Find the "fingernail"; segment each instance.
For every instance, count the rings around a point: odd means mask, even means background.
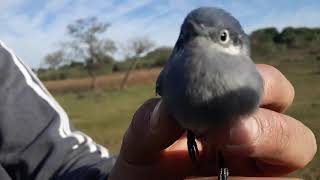
[[[153,130],[157,128],[159,122],[160,116],[160,108],[162,100],[159,100],[159,101],[155,107],[151,114],[150,123],[150,128]]]
[[[230,132],[229,141],[229,145],[233,146],[244,145],[250,144],[254,142],[258,135],[259,127],[256,120],[253,118],[249,118],[239,122],[234,126],[236,127],[231,128]]]

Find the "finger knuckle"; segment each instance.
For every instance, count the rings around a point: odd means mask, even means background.
[[[270,154],[275,154],[280,155],[286,151],[284,150],[288,147],[290,138],[288,130],[288,126],[286,122],[279,116],[281,115],[275,112],[269,111],[263,114],[264,118],[264,119],[261,123],[262,135],[261,135],[264,139],[263,141],[267,144],[272,145],[272,148],[270,148]]]
[[[273,119],[272,117],[272,121],[274,124],[273,126],[275,130],[274,129],[275,143],[276,145],[274,149],[275,149],[275,152],[273,153],[279,153],[279,155],[283,154],[286,150],[289,145],[290,141],[290,137],[288,125],[284,119],[280,117],[281,116],[277,113],[272,113]]]

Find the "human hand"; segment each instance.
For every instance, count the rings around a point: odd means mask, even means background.
[[[312,132],[300,122],[292,118],[280,113],[287,109],[293,101],[294,93],[293,87],[285,77],[277,70],[271,66],[263,65],[256,65],[261,74],[265,82],[264,96],[260,107],[257,112],[220,132],[209,132],[206,137],[201,138],[200,149],[200,160],[195,164],[191,162],[188,153],[185,134],[184,130],[178,125],[174,119],[167,111],[159,99],[151,99],[141,106],[134,116],[130,126],[126,132],[118,159],[110,175],[109,179],[182,179],[188,177],[196,177],[217,175],[216,152],[223,147],[223,153],[230,172],[232,176],[254,176],[258,177],[275,176],[282,176],[296,170],[304,167],[313,157],[317,148],[315,138]]]

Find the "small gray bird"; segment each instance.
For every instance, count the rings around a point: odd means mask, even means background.
[[[258,108],[263,91],[263,80],[250,56],[250,45],[249,38],[243,30],[239,22],[231,15],[222,9],[211,7],[201,7],[190,12],[185,19],[181,27],[181,32],[170,57],[159,76],[156,85],[156,93],[161,96],[164,104],[173,115],[180,125],[188,131],[188,148],[190,157],[193,161],[197,159],[198,149],[196,145],[194,132],[202,132],[208,129],[219,128],[231,122],[239,119],[252,113]]]

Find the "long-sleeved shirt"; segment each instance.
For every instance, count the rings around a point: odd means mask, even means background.
[[[75,179],[79,180],[86,179],[95,180],[106,179],[112,167],[115,162],[115,158],[110,157],[108,150],[100,145],[96,144],[92,139],[83,133],[74,129],[70,124],[68,116],[61,106],[57,103],[28,66],[23,63],[20,58],[16,56],[12,50],[7,47],[4,43],[0,42],[0,143],[0,179],[3,180],[19,179],[28,180],[66,179],[70,180]]]

